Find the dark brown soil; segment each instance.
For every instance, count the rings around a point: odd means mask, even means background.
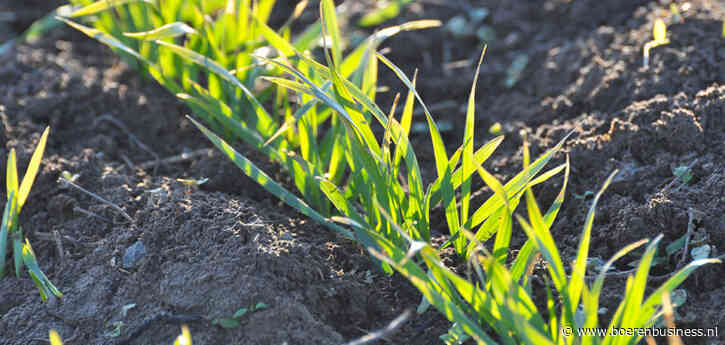
[[[3,59],[0,71],[0,166],[4,166],[9,148],[17,149],[22,172],[45,125],[52,127],[44,164],[20,220],[45,272],[66,296],[43,304],[27,275],[0,279],[0,344],[46,344],[48,329],[57,329],[69,344],[129,344],[170,343],[182,323],[189,324],[196,344],[340,344],[383,326],[407,308],[415,308],[421,297],[403,278],[383,275],[360,248],[294,212],[256,186],[213,150],[180,163],[152,165],[156,159],[212,147],[183,116],[190,111],[164,90],[130,71],[106,48],[69,29],[60,28],[34,45],[20,45]],[[527,132],[536,155],[574,131],[564,150],[571,157],[572,171],[566,201],[552,232],[567,261],[572,261],[591,196],[614,169],[621,171],[600,202],[593,232],[591,255],[606,260],[625,244],[664,233],[661,249],[687,232],[690,213],[698,216],[692,227],[701,243],[713,246],[712,257],[721,255],[725,244],[725,40],[720,35],[725,6],[719,1],[693,1],[681,24],[668,20],[671,44],[654,49],[650,68],[642,68],[642,46],[649,38],[654,17],[669,17],[668,5],[653,1],[550,0],[546,1],[421,1],[389,24],[420,18],[447,18],[468,12],[465,4],[492,10],[485,23],[495,28],[498,39],[491,41],[482,71],[478,94],[477,145],[491,137],[487,128],[500,121],[508,138],[487,166],[501,178],[511,177],[521,167],[520,130]],[[388,41],[390,59],[409,72],[420,66],[418,86],[429,105],[441,105],[433,116],[454,125],[445,135],[451,149],[460,144],[464,106],[481,44],[474,39],[455,39],[441,29],[410,33]],[[678,310],[678,327],[725,327],[723,265],[714,265],[700,270],[683,284],[689,296]],[[438,344],[449,323],[430,310],[409,320],[389,340],[396,344]],[[88,196],[56,182],[63,170],[79,175],[78,184],[122,207],[134,223]],[[244,315],[238,328],[223,329],[210,322],[260,302],[270,307]],[[530,60],[520,80],[512,89],[502,84],[512,59],[524,53]],[[622,294],[624,279],[611,277],[601,303],[613,311]],[[125,251],[139,241],[148,252],[135,268],[122,268]],[[560,188],[561,177],[536,190],[540,203],[547,207]],[[653,275],[666,275],[678,267],[679,253],[655,267]],[[432,158],[427,135],[418,135],[420,157],[429,162]],[[189,188],[174,180],[178,178],[210,178],[201,188]],[[272,174],[284,180],[278,168],[251,152],[245,152]],[[672,171],[690,165],[692,178],[687,185],[679,182]],[[685,344],[724,343],[724,339],[685,338]],[[624,272],[636,257],[625,257],[616,269]],[[381,79],[395,90],[400,85],[387,73]],[[380,94],[380,105],[389,104],[393,94]],[[7,26],[20,31],[28,20]],[[0,10],[12,10],[20,5],[0,5]],[[446,108],[445,100],[455,100],[458,105]],[[466,60],[458,68],[448,62]],[[119,334],[109,332],[122,323]]]

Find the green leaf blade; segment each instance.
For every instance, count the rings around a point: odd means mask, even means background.
[[[9,207],[7,207],[7,210],[14,209],[17,202],[18,188],[19,190],[18,181],[17,169],[16,156],[15,149],[11,149],[6,166],[6,191],[8,199],[10,203]],[[13,212],[8,220],[9,224],[13,222],[15,217]]]
[[[18,191],[18,200],[17,213],[19,213],[26,200],[30,192],[30,190],[38,172],[39,168],[44,152],[50,128],[48,126],[44,131],[36,148],[32,156],[29,164]]]
[[[14,196],[11,194],[9,199],[5,204],[4,210],[3,212],[2,223],[0,223],[0,279],[4,278],[5,272],[5,268],[7,251],[8,247],[8,240],[10,228],[10,219],[12,215],[13,211],[10,209],[14,206],[12,201]]]
[[[124,32],[123,35],[127,37],[148,41],[172,38],[188,34],[197,34],[196,30],[182,22],[173,22],[152,30],[140,32]]]
[[[132,3],[137,2],[144,2],[153,6],[153,2],[150,0],[104,0],[100,1],[96,1],[77,10],[70,14],[70,17],[78,17],[91,15],[95,14],[115,8],[123,5]]]
[[[572,314],[576,312],[584,285],[584,281],[586,273],[586,268],[593,224],[596,211],[595,210],[598,202],[606,189],[618,172],[615,170],[608,178],[595,197],[589,209],[585,222],[584,229],[579,242],[579,246],[576,260],[572,269],[572,275],[568,287],[569,300],[571,303],[570,308]]]

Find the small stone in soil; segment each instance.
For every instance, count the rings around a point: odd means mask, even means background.
[[[124,269],[131,269],[137,266],[147,253],[146,249],[141,241],[137,241],[137,242],[130,246],[125,252],[122,261],[122,265]]]
[[[289,241],[293,241],[294,239],[292,235],[288,233],[284,233],[279,236],[280,240]]]

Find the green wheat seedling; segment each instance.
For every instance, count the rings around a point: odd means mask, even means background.
[[[44,302],[51,293],[62,298],[62,293],[54,286],[41,270],[37,262],[36,257],[28,240],[23,241],[23,235],[22,228],[19,224],[19,215],[26,202],[40,165],[49,133],[49,128],[46,128],[32,156],[29,164],[21,183],[19,184],[15,151],[11,150],[8,158],[6,170],[6,187],[8,199],[5,205],[0,230],[0,280],[5,276],[6,256],[8,247],[12,248],[15,273],[19,278],[23,266],[27,267],[30,275],[39,291]]]
[[[643,50],[643,63],[644,67],[648,67],[649,65],[650,50],[656,47],[670,43],[669,39],[667,37],[667,28],[665,23],[661,18],[657,18],[654,24],[653,29],[653,40],[646,43]]]
[[[582,336],[576,330],[600,328],[599,311],[599,300],[607,272],[614,262],[628,253],[649,242],[634,274],[628,276],[623,297],[606,328],[610,335],[613,330],[652,327],[663,313],[664,298],[686,279],[697,268],[705,264],[721,262],[715,259],[695,260],[677,272],[649,295],[645,296],[647,280],[661,235],[651,241],[643,240],[627,246],[615,254],[593,280],[586,277],[586,267],[596,204],[616,173],[610,176],[594,199],[587,215],[576,258],[568,272],[549,230],[564,198],[566,180],[559,195],[546,214],[542,214],[530,188],[525,189],[528,219],[517,215],[516,219],[529,237],[511,264],[507,266],[508,238],[511,234],[513,215],[509,206],[499,223],[499,229],[491,252],[477,242],[476,252],[471,258],[472,280],[459,276],[443,264],[437,250],[427,243],[411,240],[410,250],[406,251],[381,238],[379,243],[380,251],[370,248],[371,253],[409,279],[423,294],[428,301],[454,324],[452,332],[462,331],[458,338],[471,338],[480,344],[638,344],[642,335],[597,336]],[[545,310],[540,310],[534,302],[531,284],[532,267],[540,255],[546,263],[548,271]],[[500,182],[481,168],[478,174],[504,200],[506,193]],[[419,256],[425,261],[423,267],[411,258]]]
[[[281,68],[267,63],[265,59],[274,54],[286,56],[289,50],[306,54],[317,46],[322,38],[322,26],[320,22],[313,24],[293,41],[287,24],[275,31],[266,24],[275,1],[163,1],[116,1],[82,2],[86,6],[75,11],[70,17],[96,17],[91,28],[65,18],[59,18],[68,24],[133,59],[142,71],[153,78],[187,104],[203,123],[227,141],[239,140],[266,154],[269,159],[282,165],[292,177],[294,185],[307,202],[324,216],[330,216],[331,206],[312,177],[316,174],[328,176],[335,181],[340,180],[348,167],[341,145],[342,125],[329,107],[308,96],[292,98],[284,87],[273,83],[259,90],[258,76],[277,76],[285,71]],[[377,64],[372,51],[384,40],[403,31],[421,29],[439,25],[439,21],[417,21],[383,29],[350,51],[342,63],[341,72],[373,99],[377,88]],[[303,62],[293,63],[295,68],[305,71],[310,79],[319,83],[320,79]],[[299,16],[306,1],[297,7],[289,23]],[[274,111],[268,112],[262,104],[273,104]],[[338,31],[336,43],[342,45]]]

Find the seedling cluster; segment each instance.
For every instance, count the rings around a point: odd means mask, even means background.
[[[575,262],[565,265],[550,230],[565,198],[570,162],[545,170],[566,139],[532,161],[525,139],[523,169],[504,184],[487,171],[483,165],[504,139],[501,135],[475,148],[477,68],[466,108],[464,133],[459,147],[449,154],[434,117],[416,90],[417,74],[411,78],[376,49],[383,40],[407,30],[416,30],[439,25],[438,21],[417,21],[382,29],[348,50],[338,23],[338,13],[332,0],[320,0],[320,19],[293,40],[289,24],[299,16],[307,2],[303,1],[287,23],[276,31],[266,24],[275,1],[169,0],[160,7],[156,1],[125,0],[92,2],[73,0],[80,7],[62,21],[119,52],[144,75],[158,82],[190,107],[192,123],[247,176],[294,209],[346,237],[358,241],[387,273],[397,272],[408,279],[426,299],[421,308],[432,305],[454,325],[444,339],[451,344],[470,338],[481,344],[637,344],[639,337],[566,338],[560,330],[566,327],[599,327],[599,298],[610,267],[619,258],[649,242],[634,272],[628,278],[622,301],[609,322],[608,328],[638,328],[651,326],[669,305],[669,294],[698,267],[718,260],[703,258],[690,262],[645,297],[646,283],[661,236],[627,246],[605,263],[591,285],[586,282],[588,256],[596,204],[613,177],[613,173],[594,197],[584,225]],[[422,108],[433,148],[436,178],[424,185],[416,152],[409,138],[415,104]],[[288,190],[233,147],[243,141],[286,169],[297,191]],[[387,113],[376,102],[379,63],[391,70],[408,89],[403,101],[398,94]],[[543,213],[531,188],[563,173],[564,182],[553,204]],[[542,311],[534,302],[531,282],[532,268],[540,256],[547,265],[546,305]],[[444,209],[449,240],[439,248],[430,243],[431,211],[439,205]],[[451,245],[460,259],[471,263],[473,277],[464,278],[444,265],[438,250]],[[476,208],[472,201],[473,178],[480,178],[494,193]],[[655,23],[654,40],[645,46],[645,65],[649,62],[649,49],[667,43],[665,23],[660,20]],[[514,219],[529,238],[514,257],[510,247]],[[527,64],[522,58],[509,77],[513,86]],[[515,213],[522,198],[526,204],[527,218]],[[191,344],[188,328],[175,344]],[[324,64],[312,58],[312,50],[323,54]],[[403,108],[400,117],[396,117],[399,100]],[[61,340],[51,333],[55,345]],[[200,184],[193,179],[181,183]]]

